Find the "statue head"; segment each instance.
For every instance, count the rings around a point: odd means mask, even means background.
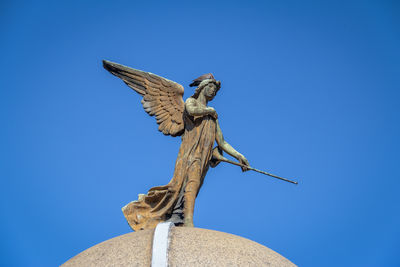
[[[209,74],[205,74],[194,80],[193,81],[190,85],[191,86],[198,86],[195,90],[195,92],[192,97],[196,98],[203,92],[204,95],[207,99],[209,101],[213,99],[217,93],[221,86],[221,85],[220,81],[216,81],[211,73],[207,73]]]

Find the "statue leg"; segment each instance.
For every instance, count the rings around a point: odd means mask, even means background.
[[[201,167],[196,164],[194,164],[191,168],[189,172],[189,177],[185,188],[184,199],[184,226],[191,227],[193,227],[193,217],[195,202],[196,197],[200,187],[201,172],[200,168]]]

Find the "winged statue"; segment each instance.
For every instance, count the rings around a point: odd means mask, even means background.
[[[173,177],[167,185],[150,188],[147,194],[139,194],[138,200],[133,201],[122,208],[125,217],[133,230],[152,229],[160,222],[169,221],[178,226],[186,226],[193,227],[193,217],[195,200],[203,183],[206,174],[209,168],[217,166],[219,162],[226,159],[222,156],[223,151],[237,159],[244,172],[249,164],[246,158],[225,141],[219,124],[216,110],[207,104],[214,98],[221,87],[221,82],[216,80],[211,73],[202,75],[191,83],[190,87],[196,87],[192,96],[183,101],[184,90],[183,86],[175,82],[151,73],[127,67],[119,64],[104,60],[103,65],[105,69],[119,78],[142,97],[141,102],[145,111],[151,116],[155,116],[158,126],[158,130],[165,135],[176,136],[181,136],[182,140],[175,166]]]

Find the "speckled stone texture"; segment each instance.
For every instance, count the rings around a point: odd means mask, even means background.
[[[250,240],[234,235],[216,231],[197,228],[173,227],[170,234],[169,257],[169,264],[171,267],[180,266],[254,266],[271,266],[289,267],[297,266],[277,253],[264,246]]]
[[[285,258],[268,248],[250,240],[234,235],[216,231],[196,228],[178,227],[172,227],[169,236],[169,249],[168,253],[169,263],[170,267],[181,266],[254,266],[256,267],[267,266],[291,267],[295,265]],[[151,263],[151,253],[154,230],[143,230],[137,232],[126,234],[101,243],[84,251],[65,263],[62,267],[77,266],[144,266],[149,267]]]
[[[62,265],[62,267],[70,267],[75,266],[86,267],[97,266],[95,267],[108,266],[150,266],[151,260],[151,256],[152,242],[154,230],[141,230],[143,231],[134,232],[116,237],[96,245],[80,253]]]

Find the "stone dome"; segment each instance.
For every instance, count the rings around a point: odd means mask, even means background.
[[[161,242],[156,240],[157,230],[144,230],[130,233],[113,238],[92,247],[82,252],[62,265],[63,267],[76,266],[94,266],[98,267],[103,266],[297,266],[279,254],[268,248],[250,240],[234,235],[206,229],[182,227],[169,227],[165,240],[165,255],[166,259],[164,264],[155,263],[153,254],[156,246],[155,242]]]

